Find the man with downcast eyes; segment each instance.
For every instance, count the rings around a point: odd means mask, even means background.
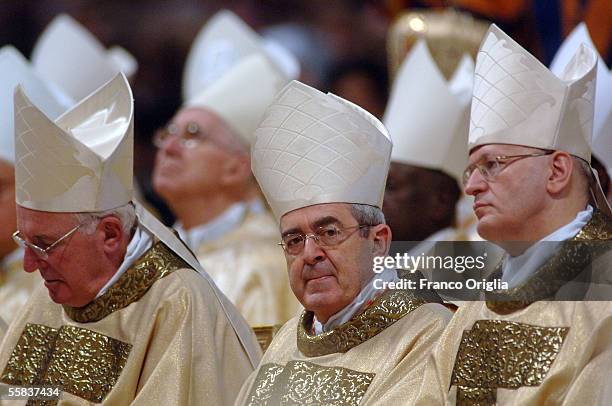
[[[120,74],[52,122],[28,97],[20,86],[15,91],[15,183],[17,210],[17,230],[12,236],[24,251],[24,270],[45,282],[33,294],[12,323],[0,345],[0,382],[12,386],[48,386],[61,388],[58,405],[88,405],[94,403],[122,405],[178,404],[183,405],[232,404],[242,383],[259,361],[260,351],[256,339],[245,321],[202,269],[187,247],[170,231],[133,199],[133,98],[125,76]]]

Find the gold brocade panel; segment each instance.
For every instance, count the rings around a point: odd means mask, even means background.
[[[92,402],[100,403],[112,389],[119,377],[126,363],[132,347],[131,345],[90,330],[72,326],[63,326],[59,329],[37,324],[27,324],[19,339],[3,372],[0,381],[10,385],[32,385],[59,386],[62,390]]]
[[[521,323],[498,320],[480,320],[475,322],[471,330],[464,331],[455,362],[451,384],[457,386],[457,405],[495,405],[497,388],[515,389],[525,386],[537,386],[541,384],[558,354],[570,328],[558,327],[540,327]]]
[[[277,405],[322,405],[331,406],[358,405],[376,374],[361,372],[339,367],[325,367],[310,362],[300,361],[290,361],[284,367],[273,363],[262,365],[257,375],[251,392],[248,396],[248,405],[268,406]]]

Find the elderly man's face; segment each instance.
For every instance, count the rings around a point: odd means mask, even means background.
[[[14,170],[12,165],[0,159],[0,246],[0,259],[7,255],[16,248],[11,237],[13,231],[15,227],[16,221],[15,196],[14,177]]]
[[[224,165],[231,159],[236,159],[236,155],[232,151],[237,145],[230,131],[221,119],[213,113],[199,108],[186,108],[179,111],[177,115],[171,120],[171,125],[175,127],[178,134],[185,134],[190,126],[198,129],[199,135],[195,135],[191,145],[183,145],[179,136],[175,135],[168,136],[158,148],[153,175],[153,185],[157,193],[170,202],[188,195],[206,196],[219,192]]]
[[[303,251],[296,255],[286,254],[291,288],[297,298],[307,310],[313,311],[320,319],[322,314],[325,319],[334,314],[349,304],[358,295],[362,288],[372,276],[373,247],[371,237],[373,231],[369,230],[370,235],[366,238],[361,236],[358,229],[352,228],[347,233],[354,232],[339,245],[332,247],[321,247],[311,238],[306,239]],[[289,212],[281,218],[281,234],[312,234],[321,226],[334,225],[341,229],[358,225],[350,210],[350,205],[342,203],[333,203],[310,206]]]
[[[100,263],[105,254],[102,242],[103,238],[97,229],[92,235],[85,235],[78,231],[73,233],[48,252],[48,257],[45,261],[41,259],[29,248],[25,248],[24,261],[24,269],[27,273],[39,270],[52,300],[57,303],[77,307],[83,306],[93,300],[98,291],[111,276],[102,272]],[[46,248],[79,224],[71,213],[54,213],[32,210],[17,206],[17,224],[20,235],[25,240],[42,248]]]
[[[521,159],[509,159],[499,174],[493,180],[486,180],[478,170],[474,170],[465,187],[465,193],[474,196],[474,212],[478,219],[477,232],[484,238],[491,241],[520,241],[526,239],[522,236],[530,235],[530,231],[539,225],[530,220],[545,209],[548,162],[549,156],[541,156]],[[519,155],[536,153],[541,151],[537,149],[513,145],[497,144],[489,144],[475,149],[469,155],[469,165],[484,160],[492,160],[497,156]]]

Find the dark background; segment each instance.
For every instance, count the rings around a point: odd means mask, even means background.
[[[611,58],[612,26],[612,0],[465,0],[445,1],[435,0],[419,1],[397,0],[234,0],[226,1],[166,0],[98,1],[74,0],[2,0],[0,4],[0,45],[12,44],[28,57],[37,38],[46,26],[57,14],[68,13],[87,28],[106,46],[120,45],[133,54],[139,63],[139,69],[133,81],[135,104],[136,175],[147,198],[162,208],[150,188],[150,176],[155,150],[151,143],[152,134],[169,120],[181,104],[181,78],[185,59],[195,36],[211,15],[223,8],[231,9],[256,30],[261,32],[281,24],[297,27],[311,38],[310,52],[302,56],[303,81],[325,90],[341,91],[337,82],[340,74],[350,67],[363,66],[379,85],[365,90],[371,93],[372,100],[384,108],[387,94],[386,37],[389,25],[404,10],[413,8],[454,7],[495,23],[548,66],[563,39],[578,22],[585,20],[600,54],[609,62]],[[172,220],[163,209],[165,221]],[[377,107],[368,108],[377,115]]]

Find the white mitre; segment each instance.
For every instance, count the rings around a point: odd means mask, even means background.
[[[580,47],[559,78],[552,73],[534,57],[493,24],[485,36],[477,57],[470,122],[469,145],[470,150],[479,145],[494,143],[516,144],[545,149],[559,149],[565,151],[590,162],[593,113],[597,59],[594,51],[585,46]]]
[[[261,120],[266,109],[281,89],[288,83],[289,79],[276,68],[266,56],[259,54],[253,54],[239,62],[226,73],[192,99],[187,101],[184,107],[197,107],[209,110],[217,114],[229,126],[245,145],[250,146],[253,138],[253,134]]]
[[[432,57],[424,40],[420,38],[405,58],[397,73],[383,121],[393,139],[392,161],[442,171],[454,178],[461,184],[462,174],[467,164],[468,115],[471,98],[474,69],[473,61],[468,55],[464,55],[451,80],[447,82]]]
[[[132,94],[127,80],[123,74],[118,75],[54,121],[47,117],[25,94],[20,86],[15,91],[15,183],[17,204],[30,209],[51,212],[93,212],[113,209],[131,201],[133,190],[133,105]]]
[[[38,76],[27,61],[18,50],[11,46],[5,46],[0,49],[0,159],[10,162],[14,162],[14,123],[13,100],[14,90],[17,85],[21,85],[30,96],[32,101],[50,118],[55,119],[69,107],[61,103],[62,97],[55,94]]]
[[[183,100],[187,101],[192,99],[222,76],[233,66],[246,57],[253,54],[262,54],[268,56],[276,66],[289,80],[297,78],[300,72],[299,62],[289,51],[273,41],[263,39],[235,14],[228,10],[222,10],[211,17],[196,37],[187,58],[183,75]]]
[[[603,162],[612,178],[612,72],[606,65],[604,61],[598,53],[597,78],[595,97],[595,109],[593,123],[593,133],[592,152]],[[585,44],[597,52],[589,34],[588,29],[585,23],[579,23],[565,40],[554,57],[550,68],[552,72],[559,76],[562,74],[564,68],[569,62],[574,54],[581,44]]]
[[[41,77],[57,86],[66,93],[75,101],[82,99],[121,72],[130,77],[135,74],[138,65],[134,57],[127,51],[119,46],[112,47],[108,50],[86,29],[75,20],[65,13],[56,17],[47,27],[37,41],[32,52],[31,60],[34,67]]]
[[[259,127],[255,133],[255,142],[252,147],[252,170],[275,216],[279,219],[288,212],[307,206],[325,203],[361,203],[381,208],[390,160],[392,141],[383,124],[371,114],[354,104],[330,93],[326,94],[297,81],[292,81],[278,95],[274,102],[269,106]]]
[[[484,38],[477,57],[470,119],[469,146],[470,151],[477,146],[494,143],[511,144],[551,150],[563,150],[590,163],[596,80],[597,53],[582,43],[558,78],[535,58],[496,26],[492,24]],[[597,180],[593,192],[598,208],[612,216],[612,212]]]

